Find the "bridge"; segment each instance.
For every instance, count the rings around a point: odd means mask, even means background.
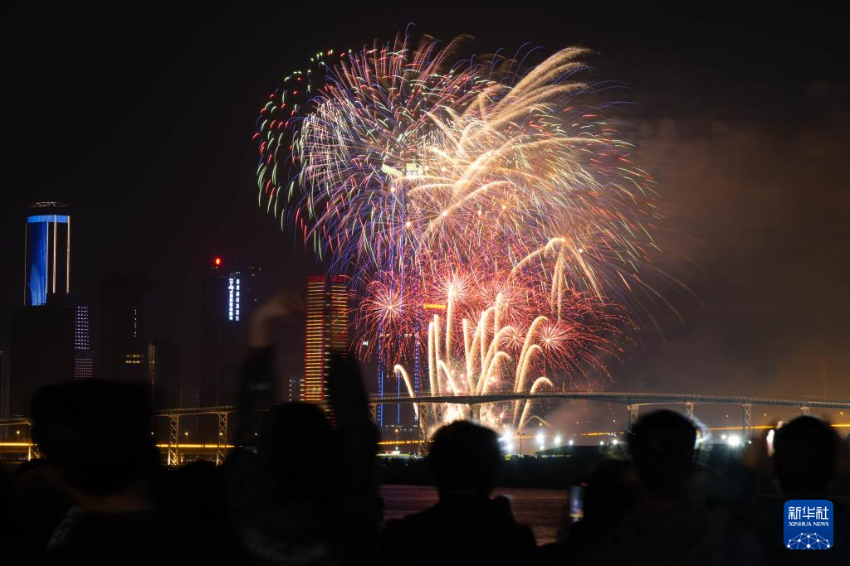
[[[592,401],[627,405],[630,415],[630,426],[638,420],[640,407],[658,405],[683,405],[689,418],[693,419],[695,405],[703,404],[740,406],[742,410],[742,431],[745,436],[752,433],[752,409],[753,405],[790,407],[799,409],[802,414],[809,414],[812,409],[827,409],[850,410],[850,400],[834,400],[803,398],[776,398],[695,394],[644,392],[576,391],[551,391],[536,393],[496,393],[484,395],[424,396],[412,398],[408,396],[374,398],[369,401],[371,406],[394,404],[412,404],[416,405],[443,404],[459,404],[471,407],[484,404],[514,401]]]
[[[431,396],[427,395],[413,398],[408,396],[395,396],[373,397],[368,400],[373,413],[378,406],[399,404],[423,406],[438,404],[455,404],[473,407],[485,404],[515,401],[590,401],[626,405],[630,413],[630,425],[638,419],[641,407],[657,405],[682,405],[690,418],[694,417],[695,406],[706,404],[740,406],[742,410],[742,431],[745,436],[752,433],[752,406],[775,406],[796,408],[803,414],[808,414],[814,409],[850,410],[850,400],[834,400],[806,398],[779,398],[672,393],[641,392],[581,391],[549,391],[536,393],[495,393],[484,395]],[[205,449],[214,450],[216,463],[221,463],[231,445],[227,445],[229,417],[239,409],[233,405],[222,406],[169,408],[156,411],[154,417],[168,419],[169,427],[168,443],[162,446],[167,450],[167,461],[169,465],[177,465],[181,460],[180,447],[180,418],[193,416],[216,416],[218,423],[218,438],[216,443],[201,446]],[[24,417],[0,420],[0,427],[31,427],[31,419]],[[420,422],[420,447],[424,446],[427,420],[423,418]],[[38,457],[37,446],[27,441],[28,458]]]

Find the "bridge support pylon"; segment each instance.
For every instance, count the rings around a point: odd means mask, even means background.
[[[167,466],[178,466],[180,463],[179,440],[179,415],[171,414],[167,416],[169,421],[169,436],[167,452]]]
[[[630,415],[630,428],[634,427],[639,418],[639,411],[640,405],[636,404],[628,404],[627,407],[629,411]]]
[[[220,465],[223,463],[226,456],[226,449],[228,437],[228,418],[229,414],[225,412],[217,413],[218,423],[218,433],[216,451],[216,465]]]
[[[686,411],[687,416],[689,420],[693,421],[694,419],[694,403],[692,402],[685,402],[684,404]]]
[[[809,415],[811,410],[809,406],[801,406],[800,409],[801,414],[804,415]]]
[[[746,438],[750,437],[752,433],[752,405],[747,403],[748,404],[742,404],[742,433],[745,439]]]
[[[422,457],[427,456],[428,444],[428,430],[430,418],[431,405],[419,404],[418,407],[419,414],[418,425],[418,441],[416,445],[416,455]]]

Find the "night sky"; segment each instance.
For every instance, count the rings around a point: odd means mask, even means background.
[[[186,7],[47,8],[26,3],[2,9],[2,167],[0,171],[0,258],[0,342],[8,334],[8,308],[22,302],[24,206],[38,200],[61,200],[74,205],[72,288],[96,302],[99,277],[110,271],[132,268],[150,273],[155,287],[154,335],[183,343],[188,374],[196,373],[199,336],[199,274],[209,254],[245,249],[265,267],[275,287],[302,290],[306,274],[323,269],[257,207],[254,173],[258,154],[251,138],[257,111],[282,78],[319,49],[357,47],[374,39],[388,40],[412,21],[417,30],[446,40],[460,33],[473,34],[478,52],[514,51],[527,41],[550,51],[577,44],[592,48],[597,77],[619,81],[619,98],[633,102],[628,115],[639,131],[640,162],[660,179],[671,219],[667,228],[665,268],[692,288],[693,294],[671,291],[667,297],[684,318],[683,323],[662,306],[653,313],[661,327],[641,333],[612,366],[613,388],[798,396],[824,393],[813,357],[828,358],[828,396],[850,398],[849,316],[850,170],[850,82],[843,21],[824,10],[817,14],[699,4],[699,8],[670,10],[633,2],[623,9],[610,2],[539,4],[518,1],[515,8],[497,8],[495,3],[348,3],[341,9],[327,3],[278,2],[222,8],[209,3]]]

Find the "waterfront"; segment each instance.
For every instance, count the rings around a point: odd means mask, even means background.
[[[493,495],[503,495],[510,500],[512,509],[517,522],[529,526],[533,531],[538,545],[554,542],[567,500],[567,492],[563,490],[523,488],[496,488]],[[385,501],[385,519],[399,519],[409,514],[421,511],[437,502],[437,493],[435,487],[407,485],[381,485],[381,494]]]

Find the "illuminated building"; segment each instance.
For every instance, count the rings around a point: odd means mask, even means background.
[[[182,354],[180,346],[176,343],[166,340],[156,339],[148,347],[147,357],[148,363],[148,382],[150,386],[152,399],[154,407],[163,407],[167,408],[184,406],[185,396],[181,367],[182,363]]]
[[[300,389],[300,401],[323,404],[328,400],[327,378],[329,374],[331,353],[335,351],[347,356],[349,344],[348,339],[349,293],[347,287],[347,278],[343,276],[328,278],[324,276],[309,276],[307,283],[307,306],[304,371]]]
[[[151,302],[152,287],[150,279],[146,274],[136,271],[127,273],[111,273],[102,278],[100,288],[100,299],[102,327],[101,354],[101,376],[106,379],[131,380],[143,381],[148,379],[148,346],[151,341]]]
[[[286,387],[285,398],[287,402],[296,402],[300,400],[299,384],[300,380],[298,375],[289,375],[287,380]]]
[[[392,405],[378,405],[376,409],[376,423],[381,429],[385,426],[391,431],[403,430],[407,422],[415,426],[418,422],[417,414],[412,410],[412,406],[407,407],[396,403],[394,415],[385,412],[385,407],[389,408]],[[377,353],[378,351],[377,396],[383,399],[388,386],[394,389],[394,394],[399,397],[403,396],[402,380],[399,376],[387,371],[385,359],[382,353],[387,338],[382,331],[378,336]],[[422,363],[419,357],[423,352],[421,331],[417,326],[414,330],[413,353],[413,388],[416,395],[420,394],[423,382],[422,375]],[[430,315],[443,313],[446,309],[446,305],[439,303],[424,303],[422,306],[425,312]],[[391,376],[395,382],[390,380]],[[387,418],[392,416],[396,418]]]
[[[89,379],[93,377],[93,358],[91,340],[91,332],[90,309],[81,295],[69,294],[62,299],[64,303],[73,310],[74,322],[74,380]]]
[[[0,419],[10,419],[10,353],[8,348],[0,346]],[[0,439],[5,439],[8,432],[8,427],[0,427]]]
[[[33,204],[26,218],[25,231],[24,306],[37,306],[46,304],[48,294],[67,294],[70,290],[71,218],[66,204],[47,202]]]
[[[245,345],[251,312],[261,296],[262,269],[239,261],[231,255],[213,256],[209,261],[202,288],[202,340],[200,386],[200,404],[209,406],[232,404],[236,401],[239,368],[245,356]]]
[[[0,410],[9,416],[28,415],[33,394],[40,388],[51,383],[91,378],[93,374],[89,308],[83,298],[70,292],[71,234],[71,216],[67,205],[56,203],[37,203],[28,210],[25,221],[24,286],[23,305],[12,310],[10,348],[4,353],[6,367],[5,378],[0,377]]]

